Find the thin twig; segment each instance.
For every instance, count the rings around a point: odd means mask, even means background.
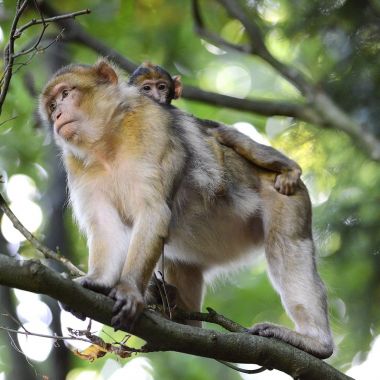
[[[183,320],[192,320],[203,321],[220,325],[222,327],[231,332],[246,333],[248,329],[218,313],[214,310],[209,307],[205,309],[207,309],[208,313],[196,312],[190,312],[178,309],[174,309],[174,317]],[[217,360],[217,361],[226,366],[236,371],[248,374],[254,374],[262,372],[271,369],[264,367],[260,367],[253,370],[249,370],[243,369],[225,361]]]
[[[14,59],[13,57],[14,51],[14,34],[16,30],[18,22],[23,12],[26,8],[27,4],[27,0],[25,0],[20,6],[20,1],[17,2],[16,13],[14,18],[12,24],[9,37],[9,41],[4,51],[4,55],[5,71],[4,80],[1,87],[0,96],[0,115],[2,110],[2,106],[5,100],[6,95],[8,91],[12,75],[12,71]]]
[[[71,19],[77,16],[90,13],[89,9],[83,10],[62,15],[58,15],[50,18],[44,18],[42,13],[36,1],[34,1],[35,6],[41,17],[41,19],[34,19],[17,29],[17,25],[21,16],[27,7],[28,0],[24,0],[21,5],[21,1],[17,1],[15,16],[13,20],[7,44],[4,53],[4,67],[5,65],[4,73],[1,78],[0,97],[0,113],[1,115],[3,105],[8,92],[12,76],[15,59],[23,55],[26,55],[30,53],[39,51],[39,45],[50,22],[55,22],[69,18]],[[42,29],[37,40],[33,46],[27,50],[16,53],[14,49],[15,40],[21,37],[22,33],[27,29],[34,25],[42,25],[43,25]]]
[[[30,48],[23,50],[16,54],[14,54],[14,58],[18,58],[18,57],[26,55],[32,52],[34,54],[28,59],[27,63],[20,64],[23,65],[28,64],[34,56],[35,54],[43,52],[60,39],[64,31],[65,30],[61,30],[55,38],[54,40],[49,43],[45,46],[41,47],[39,46],[45,33],[45,31],[48,25],[45,25],[43,29],[36,41]]]
[[[37,19],[33,19],[16,30],[15,38],[19,38],[23,31],[24,31],[30,27],[36,25],[42,24],[45,25],[52,22],[55,22],[66,19],[71,19],[81,15],[92,13],[90,9],[85,9],[80,11],[79,11],[62,15],[54,16],[55,17]]]
[[[19,116],[17,115],[15,116],[14,116],[8,119],[1,122],[0,123],[0,127],[9,122],[17,118]]]
[[[251,47],[247,45],[240,45],[231,43],[214,33],[213,33],[205,28],[199,5],[199,0],[192,0],[192,10],[195,30],[197,34],[209,41],[215,45],[224,47],[244,53],[251,53]]]
[[[73,264],[65,257],[58,254],[44,245],[31,233],[27,230],[15,215],[9,207],[6,202],[2,195],[0,193],[0,208],[8,217],[11,221],[13,225],[31,244],[47,258],[57,261],[67,268],[69,272],[73,275],[80,276],[85,274]]]
[[[61,336],[55,335],[41,334],[28,331],[21,331],[13,329],[0,326],[0,330],[23,335],[40,337],[49,339],[60,340],[74,340],[83,341],[88,343],[92,343],[91,340],[74,336]]]
[[[190,312],[179,309],[174,309],[174,318],[189,320],[203,321],[219,325],[227,330],[231,332],[247,333],[248,329],[218,313],[214,310],[208,306],[207,313],[197,312]]]

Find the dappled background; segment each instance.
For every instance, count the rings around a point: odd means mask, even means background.
[[[268,114],[253,107],[245,111],[219,104],[210,96],[207,101],[182,99],[175,102],[176,106],[200,117],[216,120],[233,125],[256,140],[273,146],[297,161],[303,169],[303,178],[310,191],[314,208],[314,233],[319,255],[319,270],[328,288],[331,322],[336,344],[336,352],[328,362],[358,379],[375,379],[379,372],[380,335],[380,173],[375,144],[380,137],[380,65],[380,1],[326,0],[315,2],[304,0],[247,0],[246,15],[260,28],[267,49],[279,61],[300,71],[316,92],[301,92],[299,86],[260,56],[245,53],[195,33],[190,0],[146,0],[124,1],[65,0],[49,2],[60,14],[90,8],[92,13],[75,19],[93,39],[115,50],[135,64],[148,60],[163,66],[173,74],[179,74],[188,90],[184,95],[190,98],[191,87],[228,96],[308,106],[318,91],[328,94],[359,128],[355,133],[346,133],[337,125],[305,117],[298,119],[273,107]],[[87,252],[66,205],[65,178],[50,135],[39,124],[36,114],[37,94],[52,71],[69,62],[93,63],[99,55],[99,48],[89,48],[68,30],[62,31],[62,26],[51,24],[46,30],[41,46],[48,49],[35,50],[16,61],[15,71],[0,120],[0,171],[5,182],[2,191],[23,223],[52,249],[59,247],[60,252],[85,269]],[[51,379],[90,380],[132,378],[137,380],[146,379],[287,379],[287,375],[271,372],[247,377],[210,360],[173,353],[156,353],[125,360],[107,356],[90,364],[48,339],[17,336],[0,331],[0,379],[25,380],[48,374]],[[261,258],[244,270],[237,270],[227,278],[221,277],[209,291],[204,304],[246,326],[266,320],[292,326],[268,280],[265,261]],[[16,316],[29,331],[45,334],[68,334],[59,326],[79,328],[70,315],[61,315],[55,300],[1,287],[0,295],[1,312],[0,327],[20,328],[9,315]],[[235,46],[250,43],[243,24],[230,15],[218,1],[200,1],[204,22],[209,30]],[[14,256],[39,257],[34,248],[12,229],[11,223],[4,216],[1,220],[0,253]],[[0,47],[5,47],[13,18],[15,1],[0,1]],[[17,49],[29,48],[41,31],[37,26],[28,30],[16,42]],[[22,22],[41,17],[32,6],[23,16]],[[106,328],[101,335],[112,341],[123,337]],[[94,330],[101,332],[102,327],[93,325]]]

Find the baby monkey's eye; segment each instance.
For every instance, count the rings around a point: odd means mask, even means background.
[[[62,92],[62,99],[66,98],[68,96],[69,92],[69,90],[68,89],[64,89]]]
[[[163,84],[159,84],[158,87],[158,89],[161,91],[166,90],[166,88],[167,88],[165,84],[161,83]]]
[[[144,92],[145,90],[146,92],[151,90],[151,86],[147,85],[144,85],[143,88]]]

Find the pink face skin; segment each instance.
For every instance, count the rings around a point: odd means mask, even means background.
[[[52,89],[50,98],[46,105],[47,110],[54,127],[54,132],[65,140],[69,141],[76,135],[79,122],[83,119],[83,113],[79,107],[80,92],[74,87],[70,87],[64,83],[59,83]]]

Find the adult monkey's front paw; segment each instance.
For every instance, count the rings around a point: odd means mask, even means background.
[[[86,288],[101,294],[108,295],[112,287],[104,285],[101,281],[94,276],[90,275],[85,275],[80,277],[75,278],[74,281]],[[63,303],[59,302],[60,307],[64,310],[71,313],[77,318],[82,320],[86,320],[86,315],[73,309],[67,305]],[[68,276],[63,276],[66,278]]]
[[[113,308],[113,317],[111,321],[111,324],[114,329],[117,330],[121,329],[132,330],[136,321],[142,312],[144,308],[144,300],[142,294],[128,284],[121,282],[113,288],[108,295],[116,301]]]

